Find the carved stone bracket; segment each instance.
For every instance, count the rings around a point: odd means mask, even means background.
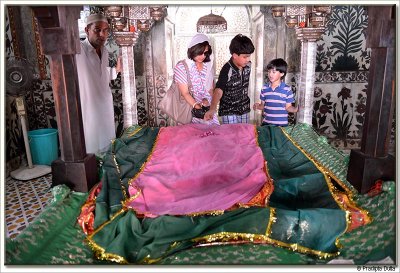
[[[124,46],[135,46],[138,38],[139,38],[139,33],[137,32],[115,32],[114,31],[113,36],[117,45],[121,47]]]
[[[314,42],[320,39],[322,39],[321,38],[325,31],[325,27],[315,27],[311,28],[296,28],[296,31],[297,39],[303,41],[307,41]]]

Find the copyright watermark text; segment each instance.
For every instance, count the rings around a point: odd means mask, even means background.
[[[395,271],[395,266],[370,266],[364,265],[362,266],[357,266],[357,270],[359,271],[368,272],[386,272]]]

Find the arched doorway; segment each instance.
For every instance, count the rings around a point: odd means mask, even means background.
[[[168,86],[172,81],[174,65],[180,60],[186,58],[187,45],[190,40],[197,31],[196,24],[199,18],[211,13],[223,16],[227,22],[227,30],[220,33],[207,34],[210,38],[214,56],[215,68],[215,82],[218,78],[219,72],[224,64],[230,59],[229,45],[233,37],[240,33],[249,37],[254,43],[256,50],[252,56],[252,74],[249,89],[249,95],[251,100],[251,104],[258,100],[263,78],[262,72],[263,66],[263,45],[264,17],[259,8],[244,5],[238,6],[229,5],[227,6],[212,6],[208,5],[188,6],[168,6],[168,16],[165,21],[166,23],[166,59],[172,62],[167,61],[167,72]],[[258,119],[252,110],[251,115],[252,120]]]

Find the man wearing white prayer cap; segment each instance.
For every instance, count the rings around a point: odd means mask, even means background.
[[[96,51],[100,58],[101,58],[101,50],[108,38],[109,26],[107,19],[104,15],[100,14],[90,14],[86,19],[86,24],[85,31],[87,35],[88,39],[90,43],[96,50]]]
[[[79,83],[80,97],[82,117],[84,131],[86,150],[87,153],[93,153],[99,155],[107,150],[110,143],[116,137],[114,115],[113,99],[111,90],[109,86],[110,80],[115,78],[120,69],[120,58],[118,60],[116,69],[109,67],[109,54],[105,46],[109,33],[109,25],[106,17],[101,14],[92,14],[87,17],[85,31],[88,37],[81,42],[81,53],[76,55],[76,61]]]
[[[102,14],[91,14],[87,17],[86,18],[86,25],[88,25],[98,21],[102,21],[103,22],[108,23],[108,21],[106,17]]]

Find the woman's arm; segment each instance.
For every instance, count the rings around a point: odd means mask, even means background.
[[[211,120],[216,112],[218,104],[223,94],[223,92],[220,88],[216,88],[213,92],[211,106],[210,105],[210,110],[205,113],[205,115],[204,119],[207,120]]]
[[[218,80],[212,93],[212,99],[211,103],[210,110],[206,112],[204,120],[209,120],[213,119],[213,117],[217,110],[217,107],[223,95],[223,89],[225,89],[226,84],[228,80],[228,75],[230,67],[227,63],[222,67]]]
[[[181,83],[177,83],[180,93],[188,104],[193,108],[200,109],[201,107],[200,103],[195,101],[195,100],[189,92],[188,87],[188,85],[186,84]]]
[[[210,90],[207,92],[210,94],[210,98],[203,98],[202,101],[202,105],[205,106],[210,106],[210,101],[212,101],[213,94],[214,92],[213,93],[214,89],[214,82],[213,80],[212,86]]]

